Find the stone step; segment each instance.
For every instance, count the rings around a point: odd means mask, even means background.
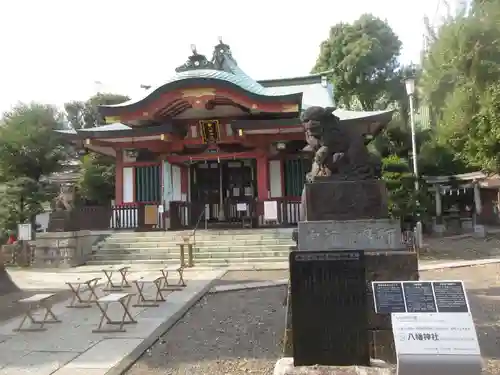
[[[213,268],[231,266],[236,266],[247,267],[254,264],[277,263],[283,263],[283,258],[275,258],[262,257],[258,258],[232,259],[221,260],[223,259],[214,258],[201,260],[195,260],[195,267],[208,267]],[[127,259],[107,260],[91,260],[87,262],[87,265],[107,265],[130,264],[138,263],[151,264],[168,264],[175,265],[179,263],[178,259],[146,259],[140,260],[128,258]]]
[[[289,250],[278,250],[274,251],[270,249],[266,251],[254,251],[226,252],[222,251],[214,252],[208,252],[206,253],[202,252],[194,254],[194,258],[201,261],[206,259],[227,258],[237,258],[241,259],[250,258],[260,258],[262,257],[287,259],[289,255]]]
[[[174,256],[166,254],[136,254],[132,256],[125,254],[112,254],[108,255],[94,254],[90,260],[95,261],[100,260],[104,262],[119,260],[126,261],[124,260],[138,261],[156,259],[164,261],[172,261],[176,260],[179,264],[179,256]]]
[[[193,255],[196,258],[229,257],[233,258],[238,257],[250,257],[254,256],[259,257],[268,255],[269,256],[288,256],[290,250],[286,249],[251,249],[249,250],[245,249],[238,251],[222,251],[200,252],[194,252]],[[165,252],[157,251],[151,252],[147,251],[139,252],[113,251],[107,251],[105,252],[98,252],[91,255],[94,257],[106,258],[106,257],[110,258],[115,256],[126,257],[146,257],[153,258],[155,257],[162,258],[166,257],[171,258],[180,258],[180,252]]]
[[[245,251],[249,252],[256,251],[264,251],[269,249],[283,251],[288,251],[293,244],[276,244],[271,246],[256,246],[244,245],[216,246],[208,248],[209,247],[196,247],[194,250],[195,253],[209,253],[215,251],[225,251],[230,252],[237,251],[235,252]],[[125,248],[121,247],[112,247],[108,245],[95,250],[95,253],[109,253],[118,252],[139,253],[157,252],[164,253],[179,253],[179,246],[167,247],[141,248],[142,247],[129,247]]]
[[[249,241],[272,240],[287,240],[291,239],[291,234],[284,234],[282,235],[231,235],[209,236],[190,236],[191,241],[195,240],[197,242],[224,241],[232,241],[245,240]],[[159,242],[157,241],[166,242],[182,242],[184,237],[155,236],[150,237],[136,236],[119,237],[115,236],[111,236],[103,240],[107,242],[123,243],[136,242]]]
[[[208,241],[196,239],[195,243],[196,247],[216,247],[222,244],[227,245],[235,244],[239,245],[268,246],[276,244],[291,244],[295,243],[289,238],[285,239],[245,239],[237,240],[221,238],[220,240]],[[107,246],[128,248],[126,247],[141,247],[145,248],[158,247],[176,247],[183,241],[167,241],[163,240],[151,241],[145,241],[137,239],[136,241],[122,241],[108,240],[100,244],[101,247]]]
[[[196,235],[210,235],[214,236],[227,235],[235,235],[268,234],[273,233],[278,234],[291,233],[294,228],[256,228],[254,229],[228,229],[224,230],[200,229],[196,230]],[[133,236],[152,237],[158,237],[165,236],[180,237],[193,234],[193,230],[184,230],[182,231],[149,231],[145,232],[127,231],[116,231],[111,233],[110,236],[121,237]]]
[[[94,259],[87,261],[86,265],[103,265],[101,266],[110,265],[131,264],[138,263],[151,264],[166,265],[170,265],[174,266],[179,264],[179,259],[146,259],[140,260],[129,258],[121,260],[119,259],[110,260]]]
[[[133,257],[137,255],[158,255],[162,257],[165,256],[170,256],[179,257],[180,252],[176,250],[174,251],[168,251],[156,250],[154,251],[136,250],[131,251],[127,250],[123,250],[102,250],[94,252],[93,255],[96,255],[102,257],[117,255],[123,255]]]

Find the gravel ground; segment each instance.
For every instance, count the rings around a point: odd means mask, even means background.
[[[440,261],[471,260],[494,257],[500,257],[500,234],[491,234],[484,238],[474,238],[470,237],[462,238],[425,238],[424,243],[427,251],[420,253],[420,260],[427,261]]]
[[[276,361],[281,355],[280,342],[283,334],[285,309],[282,305],[285,287],[274,287],[263,289],[213,294],[206,296],[128,371],[127,375],[151,375],[158,374],[181,375],[216,375],[271,374]],[[466,284],[480,341],[483,356],[488,363],[483,375],[500,375],[500,345],[499,341],[500,311],[500,264],[475,267],[422,272],[421,279],[462,279]],[[236,280],[270,280],[283,278],[283,274],[275,271],[267,271],[259,276],[258,271],[227,273],[224,282],[230,282]]]

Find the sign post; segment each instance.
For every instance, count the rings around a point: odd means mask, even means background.
[[[375,309],[377,313],[386,314],[391,314],[394,339],[397,358],[397,375],[421,375],[426,372],[436,375],[480,375],[482,368],[482,360],[476,332],[463,282],[454,281],[432,281],[372,282]]]
[[[31,241],[32,239],[32,226],[29,222],[24,224],[18,224],[18,226],[17,237],[18,241]]]

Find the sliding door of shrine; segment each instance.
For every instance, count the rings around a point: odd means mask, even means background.
[[[306,174],[310,171],[311,167],[311,159],[298,159],[293,159],[285,160],[284,164],[284,168],[285,196],[288,197],[297,197],[301,196],[302,192],[306,179]]]
[[[154,165],[152,166],[147,166],[135,167],[135,192],[136,202],[151,202],[160,203],[162,199],[161,198],[161,178],[160,165]]]

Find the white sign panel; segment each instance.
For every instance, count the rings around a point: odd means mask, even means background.
[[[17,235],[18,240],[30,241],[32,238],[32,225],[28,223],[29,224],[18,224],[18,237]]]
[[[470,313],[392,313],[392,326],[396,350],[398,357],[402,355],[467,355],[480,356],[480,350],[474,324]]]
[[[247,210],[247,204],[245,203],[237,203],[237,207],[236,207],[238,212],[245,211]]]
[[[158,213],[164,213],[164,207],[163,205],[159,205],[158,208]]]
[[[278,214],[277,210],[278,206],[277,201],[264,201],[264,220],[273,221],[277,221],[278,219]]]

